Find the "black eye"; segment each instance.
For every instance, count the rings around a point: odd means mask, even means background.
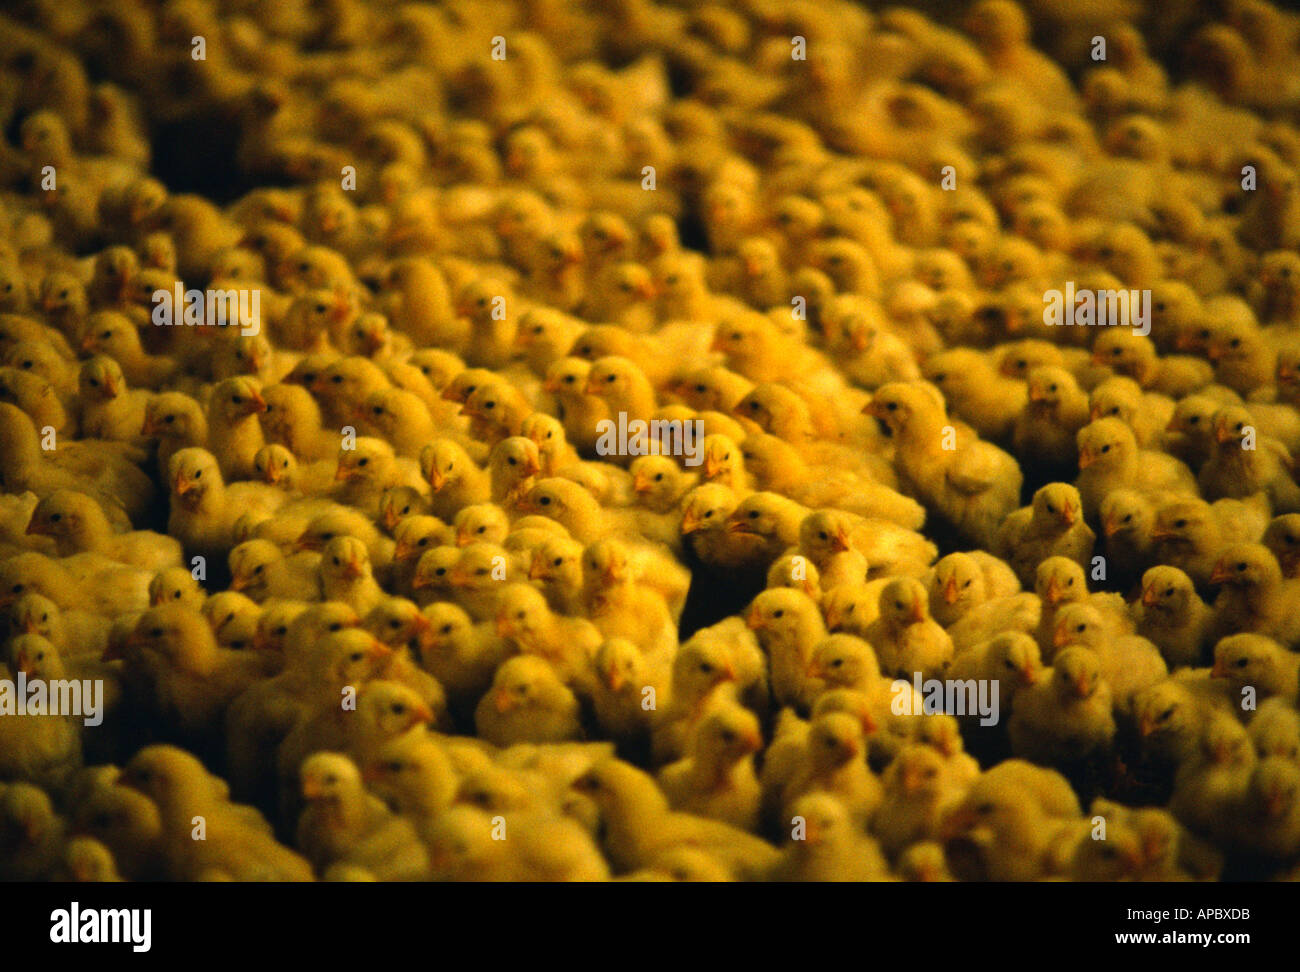
[[[551,504],[551,498],[548,496],[544,496],[539,499],[540,505],[547,506]]]
[[[56,513],[51,515],[50,520],[56,523],[61,521],[62,517],[62,513]]]
[[[517,460],[513,457],[509,457],[507,461],[511,465],[517,465]]]
[[[1244,572],[1247,568],[1247,564],[1245,562],[1241,562],[1236,565],[1236,569],[1240,572]]]
[[[700,664],[699,669],[703,674],[711,674],[714,669],[712,664],[706,662]]]
[[[164,634],[163,629],[159,627],[156,627],[150,630],[150,636],[156,638],[160,637]]]
[[[1111,446],[1108,444],[1104,446],[1103,446],[1101,450],[1104,454],[1110,451]]]
[[[333,557],[332,560],[334,565],[340,565],[340,561],[338,557]]]
[[[773,613],[773,618],[782,618],[785,613],[783,609],[779,609]]]
[[[370,460],[368,458],[361,458],[358,463],[359,466],[366,466]]]
[[[1239,658],[1235,663],[1235,667],[1240,668],[1244,668],[1248,666],[1248,658]]]

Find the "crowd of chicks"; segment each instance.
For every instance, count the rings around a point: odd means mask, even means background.
[[[1300,19],[1257,0],[1161,11],[1179,39],[1149,55],[1140,10],[1128,3],[981,0],[943,23],[914,10],[798,0],[393,3],[211,0],[34,0],[0,27],[0,220],[0,593],[7,677],[101,679],[109,711],[97,728],[69,715],[0,717],[0,875],[8,879],[675,880],[1202,879],[1293,875],[1300,848],[1300,255],[1300,133],[1297,129]],[[1150,335],[1125,327],[1045,327],[1043,294],[1069,280],[1081,289],[1149,291]],[[154,293],[182,287],[259,293],[246,326],[154,326]],[[600,421],[698,421],[700,456],[600,454]],[[997,685],[996,724],[899,703],[915,675]],[[160,153],[206,157],[241,185],[230,203],[168,189],[149,169]],[[1050,36],[1056,61],[1030,44],[1031,22]]]

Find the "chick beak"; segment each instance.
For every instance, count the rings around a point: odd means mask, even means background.
[[[1049,604],[1055,605],[1060,602],[1062,591],[1055,577],[1049,579],[1044,595]]]
[[[1035,685],[1038,681],[1038,670],[1031,666],[1027,666],[1021,670],[1021,675],[1023,683],[1027,686]]]
[[[1107,361],[1105,352],[1100,350],[1094,352],[1091,356],[1090,360],[1093,365],[1105,365]]]
[[[103,389],[106,396],[110,398],[116,398],[120,393],[120,388],[117,382],[114,378],[110,377],[104,380]]]
[[[173,489],[177,496],[183,496],[190,492],[195,486],[194,481],[182,475],[176,477],[173,483]]]
[[[652,488],[651,481],[640,475],[635,475],[633,479],[633,488],[634,492],[640,495],[650,492]]]
[[[1037,386],[1030,385],[1028,397],[1030,401],[1035,403],[1039,403],[1048,401],[1048,396]],[[1003,374],[1008,373],[1005,364],[1003,368]]]
[[[616,669],[610,672],[606,680],[606,684],[611,692],[616,693],[621,691],[626,682],[622,672]]]
[[[308,801],[320,799],[324,793],[319,781],[311,777],[303,778],[302,785],[302,797]]]
[[[1153,541],[1161,541],[1175,538],[1178,535],[1166,528],[1156,527],[1151,530],[1150,536]]]
[[[382,516],[382,522],[385,530],[391,533],[401,519],[395,507],[389,506],[384,509]]]
[[[726,349],[724,340],[722,334],[716,334],[710,344],[709,349],[712,352],[720,352],[725,353]]]
[[[446,480],[445,476],[440,470],[432,469],[428,476],[428,481],[433,492],[437,492],[441,490],[445,484]]]
[[[530,455],[525,458],[522,470],[523,477],[530,477],[535,476],[541,472],[541,468],[539,458]]]
[[[282,474],[280,468],[274,463],[269,463],[263,472],[263,478],[266,483],[272,485],[278,484],[282,478]]]
[[[765,629],[767,625],[765,620],[759,611],[751,611],[745,617],[745,622],[748,629],[756,631]]]
[[[861,410],[861,414],[867,415],[882,419],[884,418],[884,408],[874,400],[871,400],[866,403]]]
[[[704,470],[705,478],[711,480],[723,469],[722,462],[710,453],[705,455]]]
[[[840,612],[836,609],[832,607],[827,607],[824,612],[825,621],[828,631],[834,631],[838,630],[841,620]]]
[[[497,712],[504,715],[515,708],[515,702],[510,692],[506,689],[502,688],[497,690],[494,694],[494,706]]]
[[[878,730],[878,724],[869,711],[862,709],[859,714],[859,720],[864,730],[864,734],[870,735]]]
[[[411,724],[412,726],[422,724],[428,725],[433,723],[435,717],[432,709],[426,705],[422,705],[413,710]]]
[[[911,795],[917,792],[921,787],[923,780],[922,775],[912,767],[908,767],[903,770],[901,782],[904,793]]]
[[[737,682],[737,675],[733,665],[729,661],[721,673],[723,681]]]
[[[1210,674],[1212,678],[1229,678],[1229,673],[1224,662],[1220,659],[1216,659]]]
[[[593,378],[589,378],[583,389],[583,394],[588,396],[599,397],[600,393],[600,387],[598,382]]]
[[[1151,586],[1147,586],[1142,590],[1141,603],[1146,607],[1152,607],[1158,602],[1158,597],[1155,588]]]
[[[156,437],[158,433],[152,418],[146,415],[141,428],[140,435],[148,438]]]
[[[943,589],[943,599],[946,604],[951,605],[955,603],[958,597],[958,590],[955,577],[950,577]]]
[[[80,343],[80,349],[84,352],[88,353],[94,350],[95,346],[95,334],[87,334]],[[44,309],[48,312],[53,311],[53,306],[48,304]]]
[[[1231,574],[1226,563],[1221,563],[1216,564],[1209,579],[1210,584],[1221,584],[1230,581]]]
[[[246,576],[242,575],[233,575],[229,584],[230,589],[234,591],[241,591],[247,588],[250,582]]]
[[[385,659],[393,655],[393,650],[387,645],[375,639],[371,644],[367,653],[372,660],[380,660]]]
[[[680,524],[680,533],[685,536],[698,531],[701,525],[698,517],[691,511],[689,510],[683,514]]]
[[[1062,508],[1061,518],[1067,526],[1073,526],[1078,519],[1079,513],[1074,507],[1067,505]]]
[[[354,579],[362,576],[364,572],[362,565],[357,559],[349,559],[345,565],[342,572],[342,576],[349,579]]]
[[[119,660],[124,658],[124,650],[125,644],[121,642],[110,640],[101,655],[100,660],[105,662]]]
[[[38,517],[33,515],[26,528],[25,535],[50,535],[45,523]]]
[[[334,482],[340,482],[348,480],[351,476],[352,471],[350,467],[340,462],[336,469],[334,477]]]
[[[507,614],[499,614],[495,620],[495,629],[498,636],[504,638],[510,638],[514,633],[514,628]]]
[[[873,343],[871,334],[867,331],[856,327],[850,334],[850,343],[855,352],[860,353],[866,351]]]
[[[1216,423],[1214,437],[1216,442],[1220,444],[1226,443],[1233,440],[1233,435],[1225,423]]]
[[[1053,636],[1053,645],[1057,648],[1061,648],[1069,643],[1067,626],[1063,624],[1058,626],[1054,629]]]
[[[907,619],[912,623],[919,623],[926,620],[926,606],[919,600],[913,602]]]
[[[851,549],[849,539],[846,531],[842,529],[836,531],[831,540],[831,547],[834,552],[845,552]]]
[[[1210,361],[1220,361],[1225,355],[1225,351],[1222,345],[1216,343],[1208,346],[1206,350],[1206,354]]]
[[[953,812],[943,821],[940,836],[943,841],[953,840],[968,833],[975,823],[975,817],[973,811],[969,809],[960,809]]]
[[[1078,463],[1080,470],[1088,468],[1094,462],[1095,457],[1091,450],[1083,449],[1079,451]]]
[[[749,535],[753,533],[748,523],[743,520],[732,519],[728,522],[727,529],[730,534],[738,534]]]
[[[1155,730],[1155,724],[1153,720],[1144,715],[1140,720],[1138,728],[1140,737],[1145,738],[1151,735]]]
[[[534,556],[531,560],[529,565],[528,576],[530,580],[537,580],[546,578],[546,567],[545,558],[539,554]]]
[[[1078,697],[1083,698],[1087,697],[1090,693],[1091,684],[1089,679],[1085,676],[1080,676],[1074,683],[1075,690]]]
[[[1271,819],[1276,819],[1280,817],[1285,809],[1285,798],[1283,792],[1278,789],[1273,789],[1266,794],[1264,798],[1264,808],[1267,816]]]

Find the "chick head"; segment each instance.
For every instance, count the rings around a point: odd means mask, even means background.
[[[61,611],[55,602],[33,590],[28,590],[14,598],[8,609],[8,621],[10,635],[29,634],[38,635],[55,643],[62,643],[65,632]]]
[[[1247,589],[1259,589],[1275,585],[1281,581],[1281,570],[1276,558],[1264,544],[1234,544],[1221,552],[1210,578],[1211,583]]]
[[[807,745],[810,759],[814,768],[819,771],[825,772],[864,757],[866,743],[863,724],[861,720],[845,712],[828,712],[816,717],[810,726]]]
[[[941,400],[937,398],[937,391],[931,391],[919,383],[888,383],[876,389],[870,402],[864,407],[863,412],[877,418],[887,433],[894,434],[921,431],[944,418],[945,410]]]
[[[435,715],[417,691],[403,683],[378,679],[367,682],[358,693],[356,714],[359,739],[367,746],[376,745],[400,735],[419,725],[427,725],[433,721]]]
[[[1057,556],[1044,559],[1036,569],[1035,591],[1042,600],[1051,606],[1083,600],[1088,593],[1082,567],[1076,562],[1066,557]]]
[[[220,491],[224,486],[216,458],[205,449],[190,447],[176,451],[169,460],[168,468],[173,500],[190,509],[196,509],[210,491]]]
[[[1100,660],[1095,652],[1080,644],[1073,644],[1057,653],[1053,661],[1053,685],[1056,691],[1062,698],[1083,700],[1090,698],[1096,691],[1101,681]]]
[[[746,625],[751,629],[777,639],[788,639],[794,637],[811,622],[815,623],[821,616],[816,602],[803,591],[792,588],[774,588],[762,591],[753,600],[745,616]]]
[[[392,446],[386,440],[365,436],[356,438],[351,449],[341,447],[338,454],[335,480],[341,482],[364,482],[373,483],[382,482],[396,460]]]
[[[1296,576],[1297,568],[1300,564],[1300,513],[1291,513],[1275,517],[1268,525],[1262,539],[1263,544],[1272,552],[1288,577]]]
[[[940,600],[951,609],[960,605],[973,606],[983,602],[985,598],[984,574],[978,562],[968,554],[956,552],[940,559],[934,567],[928,592],[930,601]]]
[[[920,581],[910,577],[895,577],[881,589],[878,603],[880,618],[889,626],[895,629],[901,629],[929,619],[928,597],[925,588]]]
[[[1106,636],[1105,622],[1100,613],[1093,607],[1085,602],[1065,604],[1056,614],[1053,635],[1053,645],[1057,648],[1078,644],[1093,647],[1100,645]]]
[[[364,542],[352,536],[340,535],[327,542],[321,551],[322,557],[320,564],[321,577],[326,582],[347,582],[370,576],[371,568],[369,553]]]
[[[1223,638],[1216,645],[1214,651],[1214,665],[1211,671],[1212,677],[1228,679],[1235,687],[1250,685],[1266,695],[1276,694],[1279,677],[1283,672],[1286,658],[1285,649],[1272,639],[1262,635],[1251,633],[1242,633]]]
[[[199,759],[189,752],[172,745],[160,744],[147,746],[139,750],[123,769],[115,784],[132,789],[143,794],[156,804],[164,820],[177,818],[201,807],[201,802],[212,788],[210,776]]]
[[[519,582],[507,585],[502,591],[496,617],[497,632],[500,636],[526,640],[536,639],[552,616],[544,595],[529,583]]]
[[[412,578],[411,585],[414,590],[430,590],[450,595],[453,587],[452,576],[462,554],[461,548],[448,545],[433,546],[420,554]]]
[[[28,680],[40,680],[61,679],[67,674],[60,654],[56,646],[42,635],[23,633],[11,638],[7,647],[10,671],[24,673]]]
[[[602,643],[595,656],[594,663],[596,674],[608,691],[616,694],[628,691],[633,694],[640,694],[645,678],[645,661],[639,648],[631,641],[621,638],[611,638]]]
[[[991,665],[990,671],[997,671],[1000,678],[1007,678],[1016,682],[1018,687],[1033,685],[1040,679],[1043,669],[1040,650],[1034,638],[1021,632],[1002,632],[988,642]]]
[[[498,668],[489,691],[493,705],[498,714],[525,712],[532,709],[547,709],[555,699],[567,691],[549,663],[536,655],[523,654],[511,657]]]
[[[303,761],[298,770],[301,797],[310,804],[339,807],[358,800],[363,790],[363,785],[360,771],[350,758],[340,753],[322,751],[313,754]]]
[[[1256,428],[1254,420],[1244,406],[1227,406],[1216,412],[1211,421],[1214,440],[1220,449],[1231,453],[1240,448],[1244,437],[1250,428]]]
[[[464,506],[453,519],[454,540],[456,547],[463,547],[476,542],[503,543],[509,531],[509,522],[502,508],[490,503]]]
[[[880,667],[874,651],[866,641],[851,634],[839,633],[830,635],[818,642],[812,651],[807,674],[811,678],[823,679],[829,688],[846,687],[859,687],[875,683],[880,677]]]
[[[223,380],[214,387],[209,402],[209,412],[213,424],[232,424],[245,416],[263,413],[266,409],[266,403],[262,395],[261,383],[253,377],[241,375]]]
[[[701,530],[719,531],[728,529],[729,519],[738,506],[738,500],[733,490],[721,484],[705,484],[691,490],[683,500],[679,531],[685,538]]]
[[[1078,458],[1080,469],[1086,469],[1094,465],[1102,471],[1115,471],[1123,468],[1137,458],[1137,444],[1132,430],[1118,418],[1104,418],[1090,423],[1077,432]]]
[[[690,750],[697,759],[705,759],[714,765],[729,766],[762,748],[762,734],[757,716],[747,708],[735,703],[725,703],[711,710],[696,727],[690,743]]]

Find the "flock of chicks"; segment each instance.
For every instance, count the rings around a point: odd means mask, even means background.
[[[7,677],[102,679],[108,711],[101,727],[67,715],[0,717],[0,874],[9,879],[678,880],[1200,879],[1292,873],[1300,850],[1300,262],[1300,134],[1294,125],[1300,20],[1257,0],[1230,0],[1185,43],[1188,79],[1172,86],[1123,2],[1031,5],[1075,45],[1076,80],[1029,44],[1029,17],[1012,0],[979,0],[953,28],[911,10],[792,0],[442,3],[32,0],[25,23],[0,23],[0,108],[13,141],[0,146],[0,592]],[[153,179],[147,119],[231,134],[167,152],[207,153],[257,187],[224,206]],[[1069,279],[1082,288],[1150,291],[1151,330],[1043,326],[1043,293]],[[259,292],[260,308],[244,327],[152,326],[153,292],[183,286]],[[700,456],[599,454],[600,421],[698,421]],[[996,724],[897,704],[914,675],[997,684]],[[1109,50],[1091,62],[1093,24]]]

